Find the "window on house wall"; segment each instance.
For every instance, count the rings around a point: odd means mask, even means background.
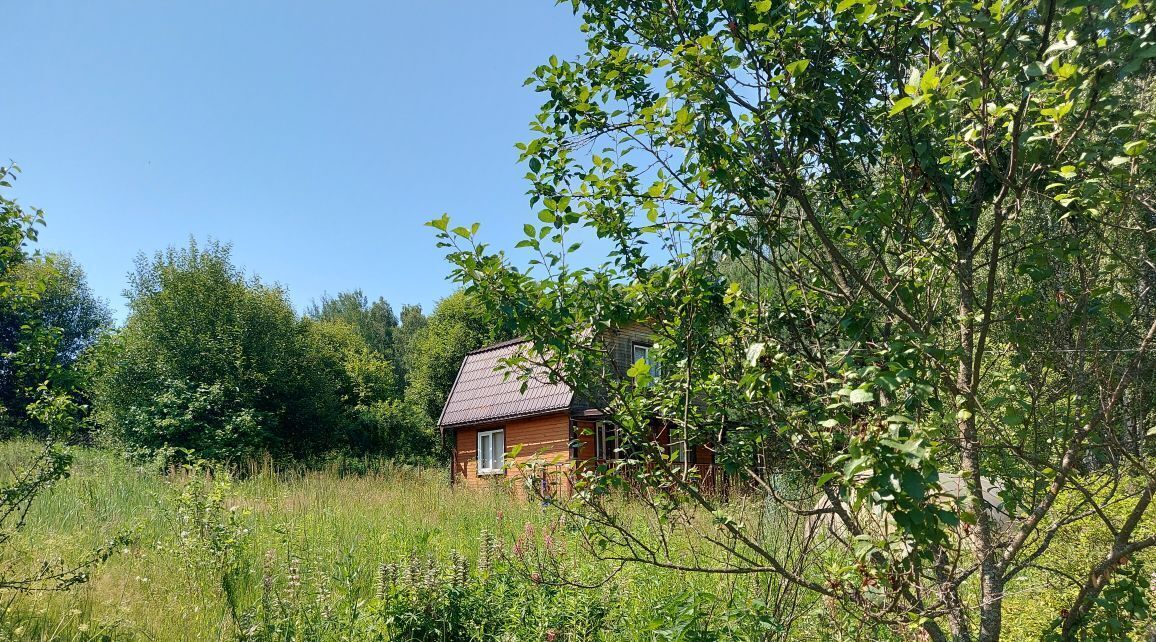
[[[678,463],[697,464],[697,454],[694,446],[690,445],[686,439],[684,429],[671,427],[669,435],[669,447],[670,451],[674,456],[674,461]]]
[[[569,443],[570,457],[573,461],[579,459],[580,455],[582,442],[579,437],[580,429],[575,422],[571,421],[569,432]]]
[[[652,347],[644,344],[632,344],[632,356],[634,364],[641,359],[649,366],[651,376],[657,379],[660,375],[660,371],[652,355]]]
[[[596,458],[602,460],[617,460],[622,458],[622,453],[619,443],[619,435],[618,428],[614,423],[607,421],[601,421],[596,424],[595,436]]]
[[[483,431],[478,432],[478,454],[477,471],[479,475],[501,473],[504,465],[504,428],[495,430]]]

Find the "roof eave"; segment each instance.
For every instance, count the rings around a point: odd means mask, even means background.
[[[573,402],[573,392],[569,401],[565,405],[556,407],[503,415],[497,415],[446,424],[439,423],[439,429],[443,432],[448,429],[455,429],[465,427],[481,426],[504,422],[518,419],[555,414],[563,412],[569,412]]]

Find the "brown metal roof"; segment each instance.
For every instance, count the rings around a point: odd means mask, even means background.
[[[531,376],[527,382],[525,391],[521,391],[522,381],[515,372],[506,376],[508,369],[501,362],[529,345],[527,340],[514,340],[493,345],[469,353],[464,359],[438,423],[441,428],[492,422],[500,420],[568,410],[574,395],[573,391],[564,383],[550,383],[543,374]]]

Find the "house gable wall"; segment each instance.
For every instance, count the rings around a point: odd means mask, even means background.
[[[454,481],[468,487],[482,487],[513,480],[519,475],[518,466],[533,461],[539,461],[551,464],[568,464],[570,460],[570,419],[568,411],[539,416],[512,420],[502,424],[463,427],[456,429],[453,459]],[[504,430],[507,469],[499,474],[478,476],[477,471],[477,436],[479,431],[495,430],[500,428]],[[517,457],[510,457],[511,450],[518,445],[522,447]]]
[[[641,324],[633,323],[614,331],[608,339],[608,351],[610,360],[618,377],[626,377],[626,372],[635,362],[633,355],[633,344],[649,345],[653,344],[653,334],[650,329]]]

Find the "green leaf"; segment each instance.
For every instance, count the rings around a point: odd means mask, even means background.
[[[786,71],[792,75],[797,75],[803,73],[809,65],[809,60],[803,59],[792,62],[786,65]]]
[[[1145,151],[1148,145],[1148,140],[1138,140],[1125,143],[1124,148],[1125,154],[1131,157],[1139,156],[1141,154]]]
[[[538,213],[538,219],[546,223],[555,223],[557,217],[553,213],[548,210],[543,210]]]
[[[921,91],[926,93],[927,92],[933,91],[938,88],[940,81],[937,65],[932,65],[922,74],[919,85]]]
[[[1131,318],[1132,312],[1132,305],[1128,300],[1122,297],[1115,297],[1109,304],[1109,308],[1112,313],[1121,320],[1125,321]]]
[[[875,399],[873,393],[869,390],[859,388],[851,390],[849,397],[849,401],[854,404],[871,402]]]
[[[1036,78],[1044,76],[1047,72],[1047,69],[1043,62],[1039,61],[1023,66],[1023,70],[1026,76],[1030,78]]]
[[[443,232],[447,230],[449,219],[449,214],[443,214],[440,218],[429,221],[424,225],[435,228]]]
[[[536,237],[536,231],[535,227],[531,224],[526,224],[525,223],[523,229],[526,236],[533,238]]]
[[[637,385],[644,386],[650,382],[651,378],[651,367],[645,360],[640,358],[627,370],[627,376],[635,380]]]
[[[538,173],[541,169],[541,161],[536,157],[532,157],[529,161],[529,167],[533,173]]]
[[[1065,51],[1079,44],[1075,40],[1071,40],[1069,34],[1064,41],[1054,43],[1047,48],[1044,55],[1048,55]]]
[[[889,113],[889,116],[895,116],[913,105],[914,101],[911,97],[904,97],[896,101]]]
[[[925,496],[925,486],[923,477],[914,470],[910,469],[904,469],[900,476],[900,485],[903,492],[909,497],[917,501],[922,501]]]

